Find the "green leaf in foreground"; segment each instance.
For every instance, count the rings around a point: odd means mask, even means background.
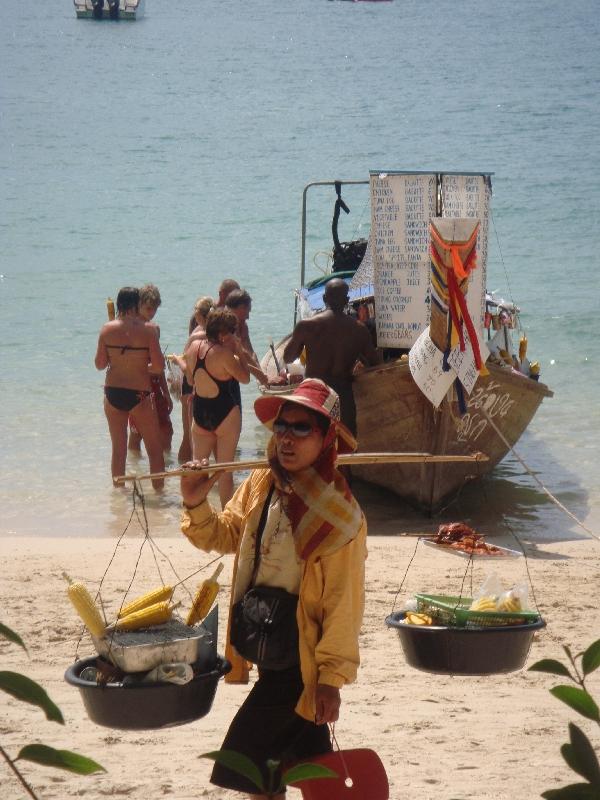
[[[103,767],[94,761],[82,755],[66,750],[58,750],[48,746],[40,744],[34,744],[23,747],[16,758],[47,766],[58,768],[82,775],[86,775],[106,771]]]
[[[214,751],[202,754],[199,758],[205,758],[213,760],[225,767],[240,774],[249,780],[263,793],[265,793],[265,789],[260,771],[250,759],[244,755],[230,750],[222,749],[218,751]]]
[[[583,654],[582,659],[582,666],[584,675],[588,675],[599,667],[600,667],[600,639],[590,645]]]
[[[28,652],[26,647],[20,636],[10,628],[0,623],[0,635],[12,642],[17,644],[23,648],[27,652]]]
[[[338,774],[332,770],[319,764],[303,763],[295,766],[286,771],[283,776],[283,784],[288,785],[301,781],[319,778],[337,778]]]
[[[597,788],[600,797],[600,766],[595,752],[589,740],[583,731],[577,726],[569,722],[570,744],[564,744],[561,748],[561,754],[570,768],[587,780]]]
[[[547,800],[598,800],[598,789],[587,783],[569,784],[559,789],[548,790],[540,795]]]
[[[543,659],[530,666],[528,671],[536,671],[554,674],[572,678],[572,677],[568,669],[560,662],[554,659]]]
[[[585,690],[575,687],[564,685],[559,685],[551,689],[550,693],[583,716],[596,722],[600,722],[600,713],[597,704],[589,694]]]
[[[34,681],[18,673],[7,671],[0,671],[0,688],[17,699],[40,707],[45,713],[48,720],[64,724],[64,719],[60,710],[51,700],[43,688]]]

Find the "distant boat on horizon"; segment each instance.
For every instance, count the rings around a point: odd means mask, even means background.
[[[145,0],[74,0],[74,4],[77,18],[122,20],[135,20],[143,15]]]

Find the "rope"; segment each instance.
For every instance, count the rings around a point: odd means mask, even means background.
[[[415,557],[420,541],[418,537],[413,552],[406,569],[398,590],[394,598],[392,608],[392,615],[394,612],[395,604],[402,589],[409,570]]]
[[[351,786],[353,782],[349,772],[349,770],[342,751],[335,735],[335,723],[331,723],[329,726],[331,737],[337,749],[337,751],[343,766],[345,775],[345,782],[347,786]],[[347,782],[350,781],[350,784]]]
[[[558,507],[572,519],[575,523],[589,534],[593,538],[600,542],[600,536],[589,528],[561,503],[539,479],[518,454],[494,422],[484,407],[482,405],[481,411],[493,429],[506,446],[536,483],[549,498]]]
[[[132,510],[124,529],[118,538],[112,554],[101,578],[95,597],[95,601],[100,601],[105,621],[107,621],[101,594],[101,589],[104,581],[115,558],[117,551],[135,516],[144,534],[144,537],[140,546],[129,585],[123,595],[118,613],[121,612],[135,579],[142,554],[144,546],[149,543],[161,583],[165,585],[155,550],[168,562],[177,580],[173,587],[183,586],[188,594],[192,603],[194,598],[192,594],[185,584],[188,579],[201,572],[220,560],[222,556],[218,556],[182,579],[179,575],[172,562],[151,537],[145,504],[145,497],[139,481],[134,481],[132,491]],[[86,630],[85,626],[83,626],[76,645],[75,660],[77,660],[79,647]],[[112,630],[110,639],[109,652],[116,632]],[[138,501],[141,508],[141,515],[138,505]]]

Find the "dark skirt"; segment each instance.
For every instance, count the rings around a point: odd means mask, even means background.
[[[251,759],[260,770],[267,790],[269,773],[266,764],[268,759],[281,761],[283,771],[292,764],[332,750],[327,724],[317,725],[302,718],[294,710],[303,689],[299,666],[281,671],[259,670],[259,678],[232,721],[221,748],[241,753]],[[234,771],[215,763],[211,778],[212,783],[220,787],[258,795],[261,791],[250,781]],[[276,781],[280,780],[281,770],[277,770]]]

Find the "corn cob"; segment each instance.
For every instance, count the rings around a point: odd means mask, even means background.
[[[198,589],[191,608],[186,619],[186,624],[189,626],[193,625],[205,618],[210,610],[215,600],[220,587],[217,579],[224,566],[221,562],[215,570],[212,576],[204,580],[200,585]]]
[[[105,625],[99,610],[89,592],[83,583],[75,582],[63,571],[63,576],[69,585],[67,590],[69,599],[88,630],[94,637],[101,638],[105,633]]]
[[[173,609],[180,604],[170,605],[168,601],[163,601],[141,609],[124,617],[120,617],[115,623],[107,628],[110,633],[114,630],[135,630],[165,623],[171,618]]]
[[[169,601],[174,591],[173,587],[165,585],[150,592],[132,601],[123,607],[117,616],[121,618],[141,610],[147,607],[163,601]]]

